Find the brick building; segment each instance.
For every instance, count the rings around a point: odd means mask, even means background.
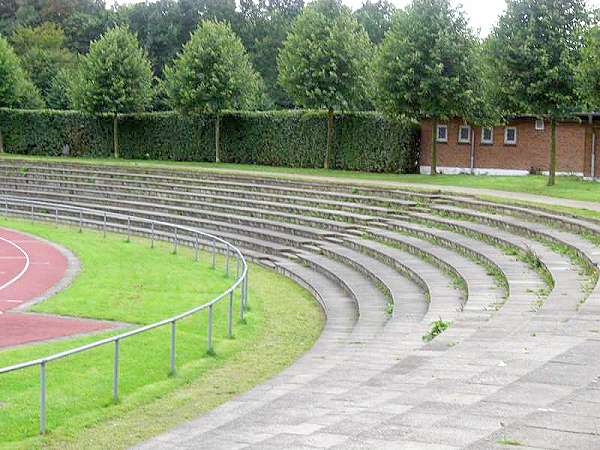
[[[540,172],[547,173],[549,166],[549,151],[551,136],[550,122],[530,116],[519,116],[511,119],[504,125],[487,128],[472,128],[459,119],[442,122],[437,126],[437,164],[438,172],[447,173],[465,173],[503,175],[523,175]],[[588,177],[600,177],[600,147],[596,142],[600,137],[600,114],[581,114],[578,120],[562,121],[557,124],[557,173]],[[430,173],[431,155],[432,121],[423,121],[421,129],[420,173]]]

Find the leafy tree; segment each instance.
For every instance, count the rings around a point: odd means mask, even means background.
[[[90,41],[97,38],[106,28],[109,22],[107,20],[112,13],[106,9],[104,0],[7,0],[0,3],[0,33],[8,36],[19,27],[34,27],[45,22],[52,22],[64,29],[67,37],[67,45],[71,50],[82,51],[87,51]]]
[[[124,16],[124,21],[129,24],[130,29],[137,34],[140,43],[148,52],[155,75],[162,74],[163,68],[172,60],[185,41],[180,41],[181,31],[181,11],[178,3],[173,0],[159,0],[155,2],[138,3],[123,7],[118,12]]]
[[[350,9],[342,5],[340,0],[316,0],[308,5],[294,22],[291,30],[278,56],[279,82],[292,98],[301,106],[311,108],[326,108],[328,112],[327,150],[323,166],[328,169],[333,160],[333,115],[335,107],[344,110],[362,102],[366,96],[370,78],[367,70],[371,46],[368,36],[363,27],[354,18]]]
[[[178,4],[181,16],[180,21],[180,42],[185,43],[190,39],[190,35],[194,32],[202,21],[208,20],[216,22],[225,22],[229,24],[233,30],[237,29],[238,22],[237,17],[235,0],[178,0]]]
[[[386,0],[364,0],[362,6],[355,12],[355,16],[360,24],[364,27],[372,43],[379,45],[383,40],[385,34],[390,28],[392,18],[396,10],[393,4]]]
[[[216,113],[215,130],[215,161],[219,162],[220,133],[221,111],[225,109],[246,109],[255,107],[260,99],[262,81],[252,66],[242,43],[232,30],[230,25],[222,22],[204,21],[198,27],[171,66],[165,68],[164,88],[167,94],[169,103],[173,108],[183,113],[206,112]]]
[[[277,82],[278,73],[277,68],[277,55],[291,27],[292,22],[302,11],[304,4],[304,0],[241,0],[239,4],[240,36],[250,56],[254,66],[264,79],[269,99],[278,107],[284,107],[288,108],[293,106],[292,100]]]
[[[556,126],[557,120],[571,115],[576,107],[575,76],[575,68],[579,62],[582,43],[582,30],[588,19],[584,0],[536,0],[535,2],[523,0],[507,0],[507,11],[501,16],[487,46],[491,67],[489,72],[492,77],[492,83],[494,100],[506,114],[520,114],[527,113],[549,118],[551,123],[550,159],[548,185],[554,185],[556,168]]]
[[[78,109],[92,113],[110,113],[113,117],[113,148],[115,157],[118,157],[118,114],[136,112],[145,110],[150,104],[152,100],[152,75],[151,66],[145,51],[140,48],[136,36],[129,31],[127,27],[121,26],[108,30],[99,40],[92,42],[89,54],[82,58],[79,67],[79,73],[73,86],[72,99],[73,105]]]
[[[19,108],[42,108],[44,105],[38,90],[33,84],[21,66],[18,57],[6,39],[0,36],[0,107]],[[0,129],[0,152],[4,152],[3,137]]]
[[[61,68],[52,80],[46,98],[47,108],[61,110],[67,110],[71,108],[71,96],[76,82],[75,78],[77,74],[76,68]]]
[[[433,123],[431,163],[431,175],[437,175],[437,149],[435,132],[439,121],[455,117],[477,119],[478,109],[484,110],[475,100],[480,93],[474,91],[478,83],[476,59],[477,41],[461,9],[451,7],[449,0],[414,0],[407,8],[397,13],[378,53],[376,64],[377,105],[388,114],[417,120],[430,119]]]
[[[72,65],[74,61],[74,55],[64,47],[65,43],[65,36],[63,31],[57,24],[47,22],[35,27],[18,27],[10,38],[16,52],[19,56],[23,66],[28,72],[33,82],[45,98],[48,94],[51,83],[57,74],[60,68],[64,68]]]
[[[588,30],[585,36],[580,61],[575,71],[577,92],[582,105],[586,110],[593,111],[600,110],[600,27],[594,26]]]
[[[44,104],[38,91],[31,81],[21,65],[18,57],[6,39],[0,36],[0,107],[19,108],[26,108],[30,109],[41,108]]]

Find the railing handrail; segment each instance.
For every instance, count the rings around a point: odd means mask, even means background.
[[[247,306],[248,288],[248,267],[245,257],[237,247],[224,239],[193,227],[135,216],[134,214],[125,214],[67,204],[50,202],[42,200],[35,200],[3,194],[0,198],[0,208],[4,207],[7,217],[11,211],[16,215],[23,216],[30,212],[32,220],[34,216],[34,209],[55,209],[55,217],[58,222],[58,212],[79,213],[79,229],[87,222],[83,220],[83,214],[90,216],[100,216],[103,220],[104,232],[107,225],[114,226],[116,222],[108,223],[109,218],[127,222],[128,238],[131,231],[131,222],[152,225],[152,245],[154,241],[155,226],[174,229],[174,244],[176,250],[179,237],[177,230],[191,234],[195,238],[196,260],[198,257],[200,237],[212,242],[213,268],[215,264],[216,242],[220,243],[226,251],[226,267],[229,275],[229,256],[232,251],[238,262],[236,279],[227,289],[209,301],[205,303],[171,317],[84,345],[40,358],[0,368],[0,375],[35,366],[40,366],[41,399],[40,404],[40,432],[45,432],[45,367],[47,363],[58,360],[102,346],[115,343],[115,363],[113,389],[114,400],[118,400],[118,387],[119,341],[170,324],[172,325],[171,340],[171,371],[175,373],[175,327],[177,322],[208,308],[208,351],[212,352],[212,307],[229,295],[228,324],[228,335],[232,337],[232,319],[233,295],[236,289],[240,288],[240,317],[244,319],[244,312]],[[77,220],[77,217],[63,215],[60,220],[71,222]]]

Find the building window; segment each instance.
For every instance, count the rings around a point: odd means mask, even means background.
[[[535,130],[538,131],[543,131],[545,127],[544,120],[545,119],[536,119],[535,124]]]
[[[446,143],[448,142],[448,126],[446,125],[437,125],[437,133],[436,131],[437,142]]]
[[[471,127],[467,125],[462,125],[459,127],[459,131],[458,142],[461,143],[470,143],[471,139]]]
[[[482,127],[481,142],[483,144],[493,144],[493,128],[491,127],[484,127],[483,129]]]
[[[517,144],[517,128],[515,127],[506,127],[505,130],[504,139],[504,143],[509,145],[513,145]]]

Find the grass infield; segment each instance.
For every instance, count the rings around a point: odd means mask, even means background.
[[[112,402],[112,373],[113,347],[109,345],[47,365],[47,409],[49,434],[38,437],[39,369],[35,368],[0,376],[0,449],[41,448],[125,448],[214,407],[284,369],[311,347],[320,334],[323,322],[322,311],[310,294],[292,281],[267,269],[250,264],[249,305],[245,323],[234,322],[234,339],[227,338],[226,301],[214,309],[214,357],[206,354],[206,312],[179,322],[177,329],[177,376],[169,376],[170,327],[166,327],[122,341],[120,347],[120,403]],[[109,234],[105,240],[100,233],[88,230],[78,233],[75,228],[1,219],[0,225],[31,233],[66,246],[79,257],[83,268],[70,287],[44,302],[33,307],[33,311],[126,322],[135,326],[154,322],[204,303],[226,289],[235,278],[226,278],[223,259],[219,257],[217,270],[211,269],[208,254],[202,254],[200,263],[194,262],[192,250],[181,247],[177,255],[172,254],[171,246],[159,243],[154,250],[140,237],[126,243],[124,236]],[[0,367],[72,348],[121,331],[0,350]],[[237,295],[233,306],[239,310],[239,300]]]

